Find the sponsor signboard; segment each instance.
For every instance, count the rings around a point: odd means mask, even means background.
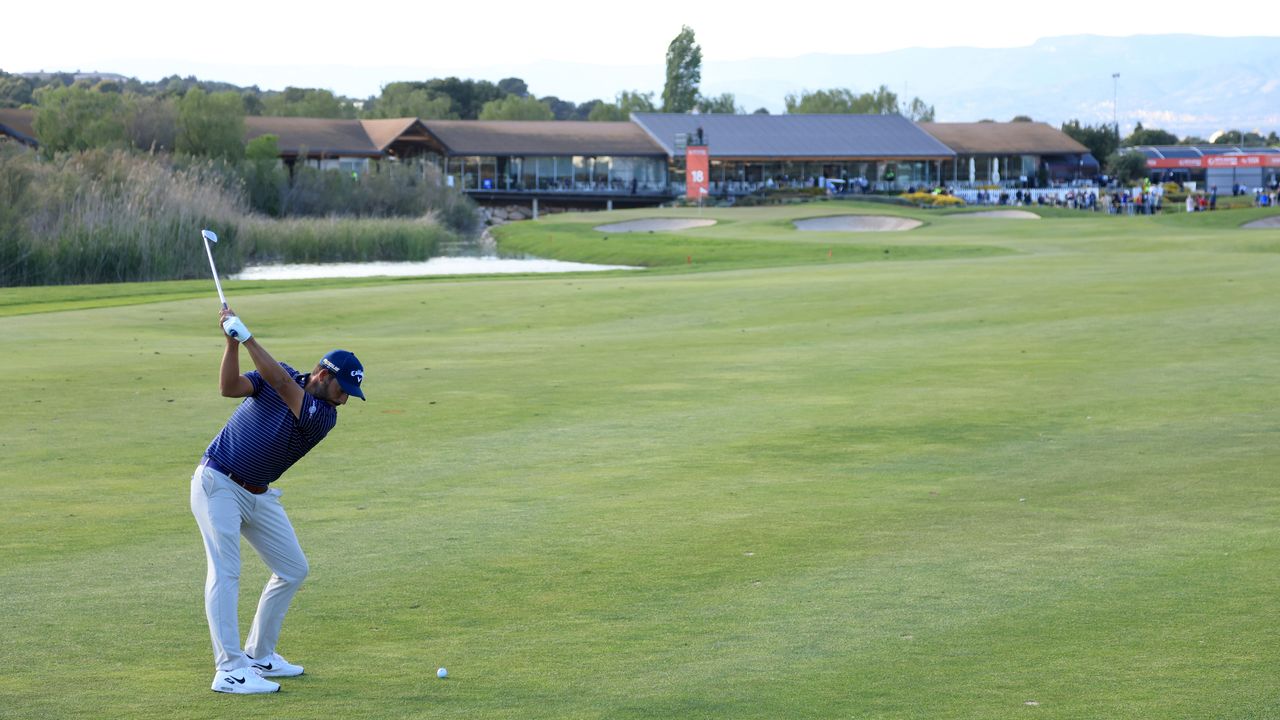
[[[686,196],[691,199],[698,199],[709,193],[709,155],[707,146],[687,146],[686,151]]]
[[[1196,158],[1147,158],[1147,166],[1154,169],[1179,168],[1187,169],[1224,168],[1238,167],[1243,168],[1280,167],[1280,154],[1251,154],[1247,155],[1212,155]]]

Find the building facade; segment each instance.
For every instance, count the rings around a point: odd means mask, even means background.
[[[1224,191],[1230,188],[1274,188],[1280,178],[1280,148],[1221,145],[1199,145],[1195,146],[1141,146],[1134,149],[1146,157],[1150,178],[1154,181],[1179,182],[1194,182],[1200,189],[1217,188]]]
[[[364,120],[250,116],[245,119],[245,142],[266,135],[275,135],[281,161],[291,167],[300,162],[319,168],[361,174],[378,161],[430,163],[439,169],[446,182],[483,203],[546,201],[587,206],[657,204],[686,194],[685,159],[689,146],[697,147],[707,162],[706,192],[713,198],[731,198],[769,188],[821,187],[832,192],[898,191],[944,185],[960,188],[981,186],[1024,187],[1096,177],[1099,167],[1085,147],[1045,123],[916,123],[896,115],[749,115],[636,113],[625,122],[419,120],[415,118]],[[36,145],[31,110],[0,110],[0,132],[16,141]],[[1143,149],[1163,162],[1175,149]]]

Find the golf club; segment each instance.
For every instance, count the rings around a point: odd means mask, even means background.
[[[224,309],[228,307],[220,282],[218,274],[211,251],[210,242],[217,243],[218,239],[217,235],[212,231],[204,228],[201,233],[205,246],[218,295]]]

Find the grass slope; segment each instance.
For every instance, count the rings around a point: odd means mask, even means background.
[[[9,407],[0,423],[0,643],[0,718],[210,718],[247,713],[286,717],[471,718],[1005,718],[1266,718],[1280,705],[1278,615],[1280,417],[1272,397],[1280,376],[1280,314],[1274,292],[1280,233],[1234,231],[1235,220],[1069,217],[1011,223],[919,214],[929,226],[889,236],[813,238],[787,229],[788,216],[861,210],[833,205],[714,213],[722,224],[677,239],[631,238],[621,255],[675,263],[669,271],[568,277],[237,288],[234,304],[276,357],[304,367],[334,345],[357,349],[368,370],[368,401],[342,408],[337,430],[279,484],[313,570],[286,623],[281,652],[309,669],[274,698],[214,696],[201,598],[205,560],[187,502],[190,470],[233,406],[215,393],[220,340],[211,295],[113,307],[115,288],[102,291],[102,307],[0,317],[11,375]],[[913,263],[813,258],[815,248],[929,248]],[[599,215],[545,224],[564,246],[590,246]],[[247,624],[266,572],[246,548],[241,625]],[[681,252],[725,244],[717,262],[688,267]],[[517,245],[547,229],[540,223],[502,235]]]

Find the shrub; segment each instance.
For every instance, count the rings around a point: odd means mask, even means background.
[[[374,165],[370,172],[356,176],[302,165],[295,166],[291,185],[284,189],[281,204],[281,215],[314,217],[334,214],[369,218],[392,217],[420,217],[431,212],[443,224],[455,232],[466,235],[474,234],[480,226],[479,214],[474,202],[459,192],[444,186],[438,170],[430,164],[382,162]]]

